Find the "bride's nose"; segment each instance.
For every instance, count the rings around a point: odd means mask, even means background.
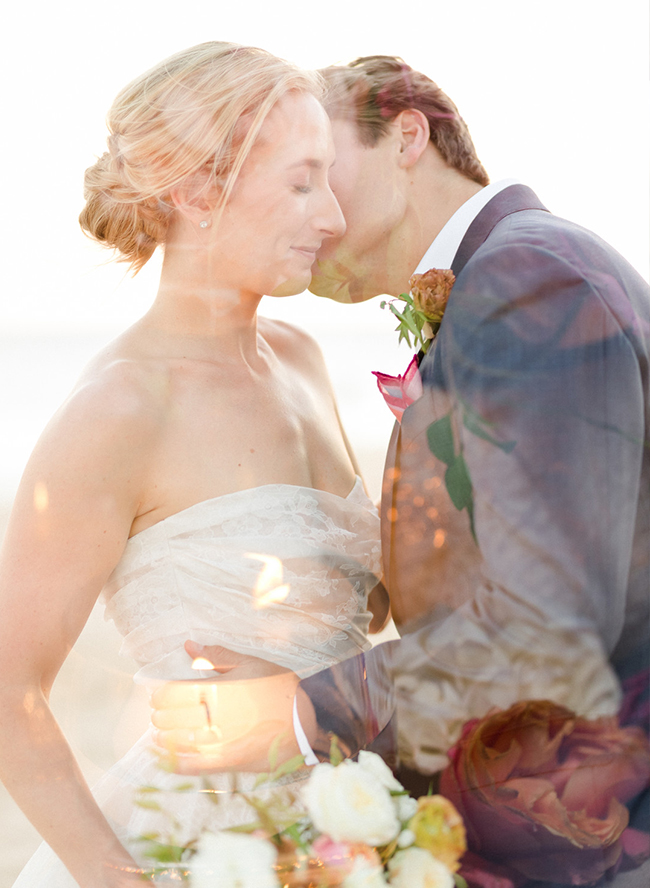
[[[318,224],[320,229],[326,237],[341,237],[345,232],[347,225],[340,206],[334,194],[328,186],[323,193],[322,202]]]

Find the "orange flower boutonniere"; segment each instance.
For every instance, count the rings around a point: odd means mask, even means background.
[[[422,274],[415,274],[409,279],[410,292],[401,294],[394,300],[381,302],[382,309],[388,305],[390,310],[398,319],[399,343],[404,339],[411,348],[411,336],[413,336],[413,346],[418,347],[425,353],[439,329],[455,279],[454,273],[449,269],[438,269],[434,268]],[[406,306],[400,311],[394,303],[399,300]]]

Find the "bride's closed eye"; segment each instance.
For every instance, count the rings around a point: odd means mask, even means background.
[[[311,185],[293,185],[295,191],[302,194],[306,194],[310,193],[313,189]]]

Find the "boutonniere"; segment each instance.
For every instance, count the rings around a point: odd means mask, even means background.
[[[440,326],[455,279],[452,269],[438,269],[434,268],[422,274],[415,274],[409,279],[410,292],[401,294],[394,300],[380,302],[381,309],[387,307],[398,319],[399,343],[404,339],[411,348],[411,336],[413,336],[413,347],[419,347],[422,352],[426,353]],[[405,304],[401,311],[396,305],[397,300]]]

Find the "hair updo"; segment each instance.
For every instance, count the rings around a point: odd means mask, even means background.
[[[293,89],[308,92],[321,99],[324,87],[318,75],[298,68],[261,49],[222,42],[207,42],[173,55],[139,77],[118,94],[108,114],[108,150],[85,172],[84,187],[85,206],[78,220],[87,235],[118,251],[120,260],[128,262],[136,274],[160,244],[164,244],[173,207],[169,192],[183,182],[195,181],[207,189],[216,184],[219,188],[219,206],[224,207],[238,174],[270,110],[281,97]]]

